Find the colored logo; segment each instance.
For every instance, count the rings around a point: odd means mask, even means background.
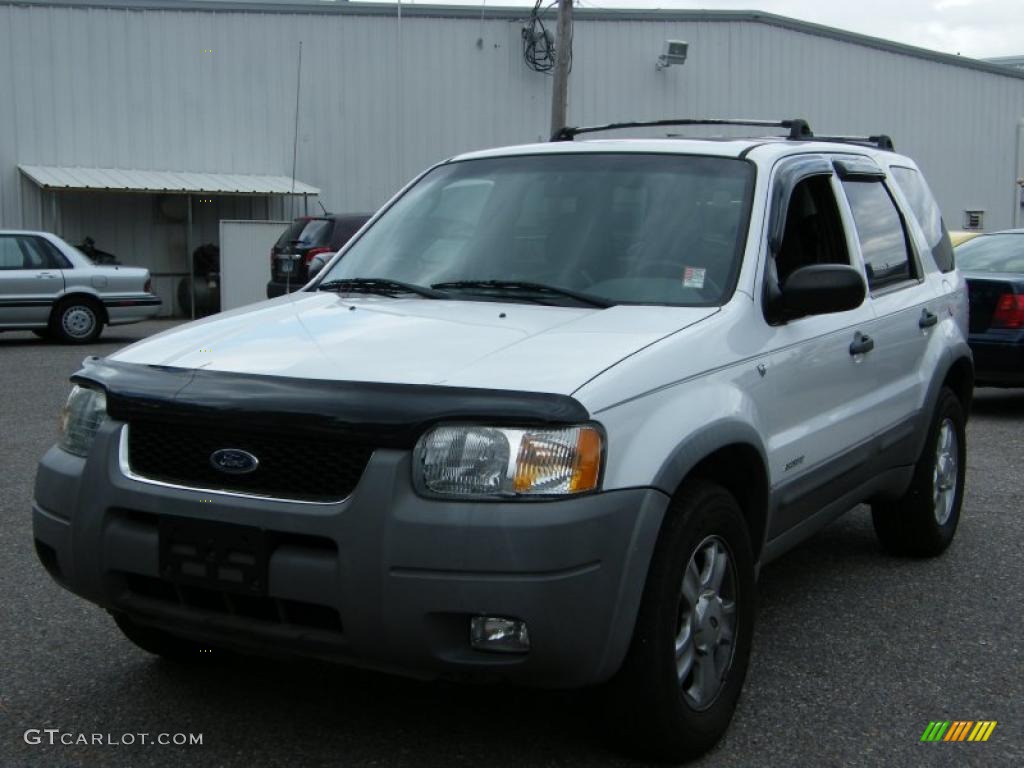
[[[978,741],[988,741],[998,721],[931,721],[922,735],[920,741],[925,742],[932,742],[945,741],[949,742]]]
[[[210,456],[210,463],[216,469],[227,474],[238,475],[253,473],[259,467],[259,461],[256,456],[244,450],[231,448],[224,448],[213,452]]]

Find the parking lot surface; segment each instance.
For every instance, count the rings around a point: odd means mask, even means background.
[[[154,322],[107,330],[99,343],[85,347],[56,346],[26,333],[0,333],[0,605],[0,767],[17,766],[381,766],[637,766],[604,745],[593,692],[562,692],[418,682],[319,664],[211,658],[192,668],[163,663],[129,644],[102,610],[61,590],[37,563],[32,544],[30,509],[36,461],[55,439],[58,412],[70,388],[67,379],[87,354],[103,355],[171,324]],[[889,558],[878,549],[866,508],[858,508],[761,573],[759,620],[750,671],[736,717],[724,741],[696,766],[964,765],[1024,766],[1024,403],[1024,390],[978,390],[968,433],[967,489],[959,532],[949,552],[934,561]],[[25,743],[28,729],[103,736],[105,741],[125,741],[123,734],[202,734],[202,745],[78,744]],[[921,734],[932,720],[998,720],[987,743],[921,743]]]

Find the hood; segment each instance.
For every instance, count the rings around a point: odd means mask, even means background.
[[[122,362],[301,378],[389,383],[428,384],[569,394],[593,377],[638,350],[717,312],[718,308],[620,306],[603,309],[545,306],[517,303],[339,296],[332,293],[299,292],[276,300],[221,314],[154,336],[119,351],[110,358]]]

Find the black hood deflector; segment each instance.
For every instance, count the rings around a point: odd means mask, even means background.
[[[137,420],[210,425],[277,434],[302,433],[329,436],[345,441],[378,447],[411,448],[425,429],[438,422],[475,422],[499,425],[567,425],[589,421],[590,415],[578,401],[567,395],[517,391],[404,384],[342,381],[272,376],[118,362],[90,356],[70,379],[77,384],[101,388],[106,391],[108,413],[115,419],[129,422]]]

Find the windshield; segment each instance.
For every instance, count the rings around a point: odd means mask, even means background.
[[[962,270],[980,272],[1024,272],[1024,234],[1001,234],[985,235],[974,238],[959,246],[956,250],[957,261]]]
[[[435,168],[396,202],[345,254],[324,277],[324,281],[373,278],[423,286],[439,285],[454,298],[473,298],[481,282],[524,283],[595,297],[610,303],[652,303],[695,306],[720,304],[729,298],[737,274],[749,216],[754,171],[752,165],[735,159],[668,155],[583,153],[493,158],[452,163]],[[545,301],[572,301],[549,290]]]

